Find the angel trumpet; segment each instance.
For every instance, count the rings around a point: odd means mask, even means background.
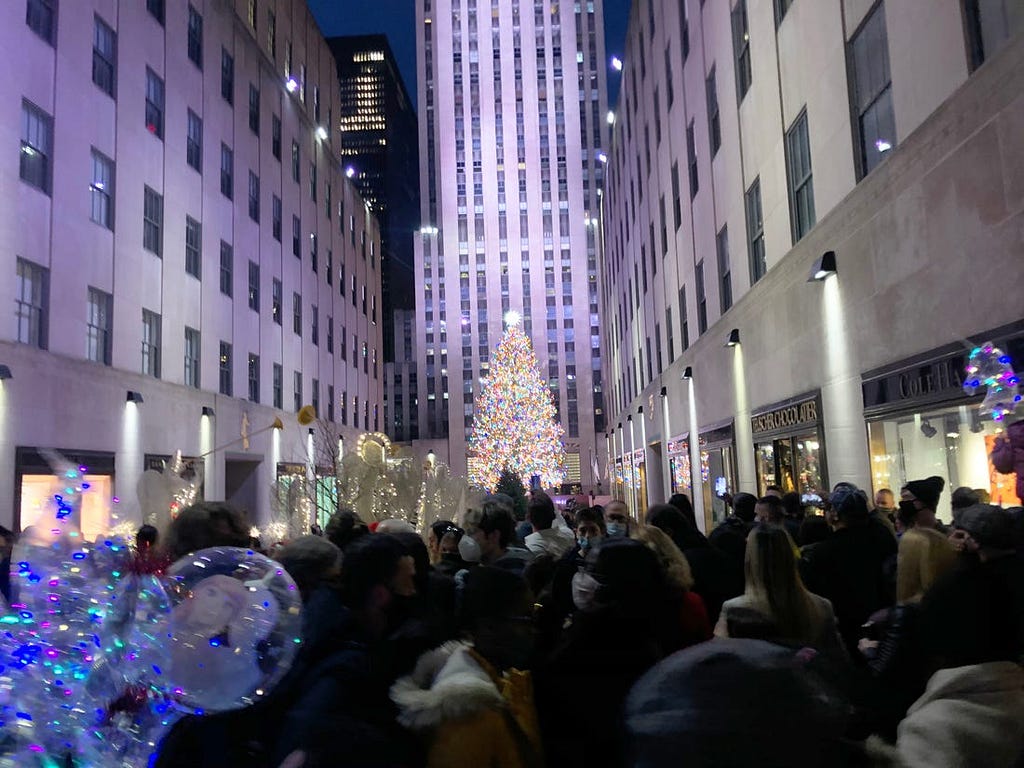
[[[284,424],[280,417],[276,417],[270,425],[250,433],[241,436],[231,441],[221,445],[201,454],[196,458],[200,459],[235,445],[257,435],[267,432],[274,429],[280,430],[284,428]],[[296,420],[299,424],[304,426],[313,422],[316,417],[316,412],[312,405],[305,405],[300,409],[296,415]]]

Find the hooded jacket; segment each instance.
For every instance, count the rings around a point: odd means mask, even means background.
[[[996,470],[1003,474],[1016,473],[1016,493],[1020,501],[1024,504],[1024,419],[1008,425],[1005,438],[998,441],[995,446],[991,456],[992,463]]]
[[[1019,724],[1024,720],[1024,670],[1017,664],[1004,661],[940,670],[930,680],[924,695],[913,704],[898,730],[897,750],[903,765],[936,768],[967,766],[1011,766],[1024,750],[1024,735]]]
[[[399,709],[398,721],[407,728],[423,736],[428,742],[427,768],[475,768],[480,765],[495,768],[533,768],[540,764],[541,748],[530,673],[511,670],[501,675],[465,642],[450,642],[421,656],[412,674],[398,680],[391,688],[391,698]]]

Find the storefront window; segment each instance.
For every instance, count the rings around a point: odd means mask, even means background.
[[[23,531],[30,526],[50,525],[56,518],[55,494],[61,494],[66,485],[52,474],[23,474],[21,478],[20,503],[20,526]],[[82,495],[79,525],[85,540],[92,541],[111,530],[111,505],[113,489],[113,477],[106,475],[95,475],[85,474],[83,480],[90,487]]]
[[[769,486],[775,485],[781,488],[783,492],[797,492],[803,494],[820,493],[824,490],[820,459],[820,441],[816,433],[798,436],[779,438],[770,442],[758,443],[755,448],[759,493],[763,495]]]
[[[874,491],[887,487],[897,493],[910,480],[939,476],[946,481],[937,512],[946,522],[951,519],[950,499],[952,490],[962,486],[983,490],[990,495],[992,503],[1007,506],[1017,505],[1014,475],[1002,475],[996,472],[989,459],[997,436],[1004,431],[1003,423],[993,421],[975,406],[961,405],[933,409],[914,414],[893,416],[870,422],[868,426]]]

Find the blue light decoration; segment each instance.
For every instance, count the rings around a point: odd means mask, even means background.
[[[1013,369],[1011,357],[989,341],[971,350],[965,370],[967,378],[963,386],[967,394],[974,395],[982,387],[986,387],[986,394],[981,406],[981,412],[990,414],[994,421],[1000,422],[1013,413],[1022,399],[1019,389],[1020,379]]]

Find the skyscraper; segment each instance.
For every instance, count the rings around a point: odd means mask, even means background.
[[[413,230],[418,227],[419,214],[418,151],[415,107],[410,100],[386,35],[362,35],[329,38],[327,42],[336,60],[340,91],[341,111],[339,125],[341,141],[340,152],[346,171],[381,224],[382,232],[382,273],[385,361],[393,361],[394,340],[390,329],[392,309],[413,309]]]
[[[535,348],[566,435],[566,482],[590,490],[598,485],[591,468],[595,434],[604,430],[598,311],[597,252],[599,194],[602,181],[607,106],[601,1],[571,5],[551,0],[418,0],[418,98],[421,157],[421,234],[415,241],[418,377],[419,425],[423,437],[448,439],[448,458],[455,472],[467,471],[467,441],[473,425],[474,401],[509,312],[517,313]]]

